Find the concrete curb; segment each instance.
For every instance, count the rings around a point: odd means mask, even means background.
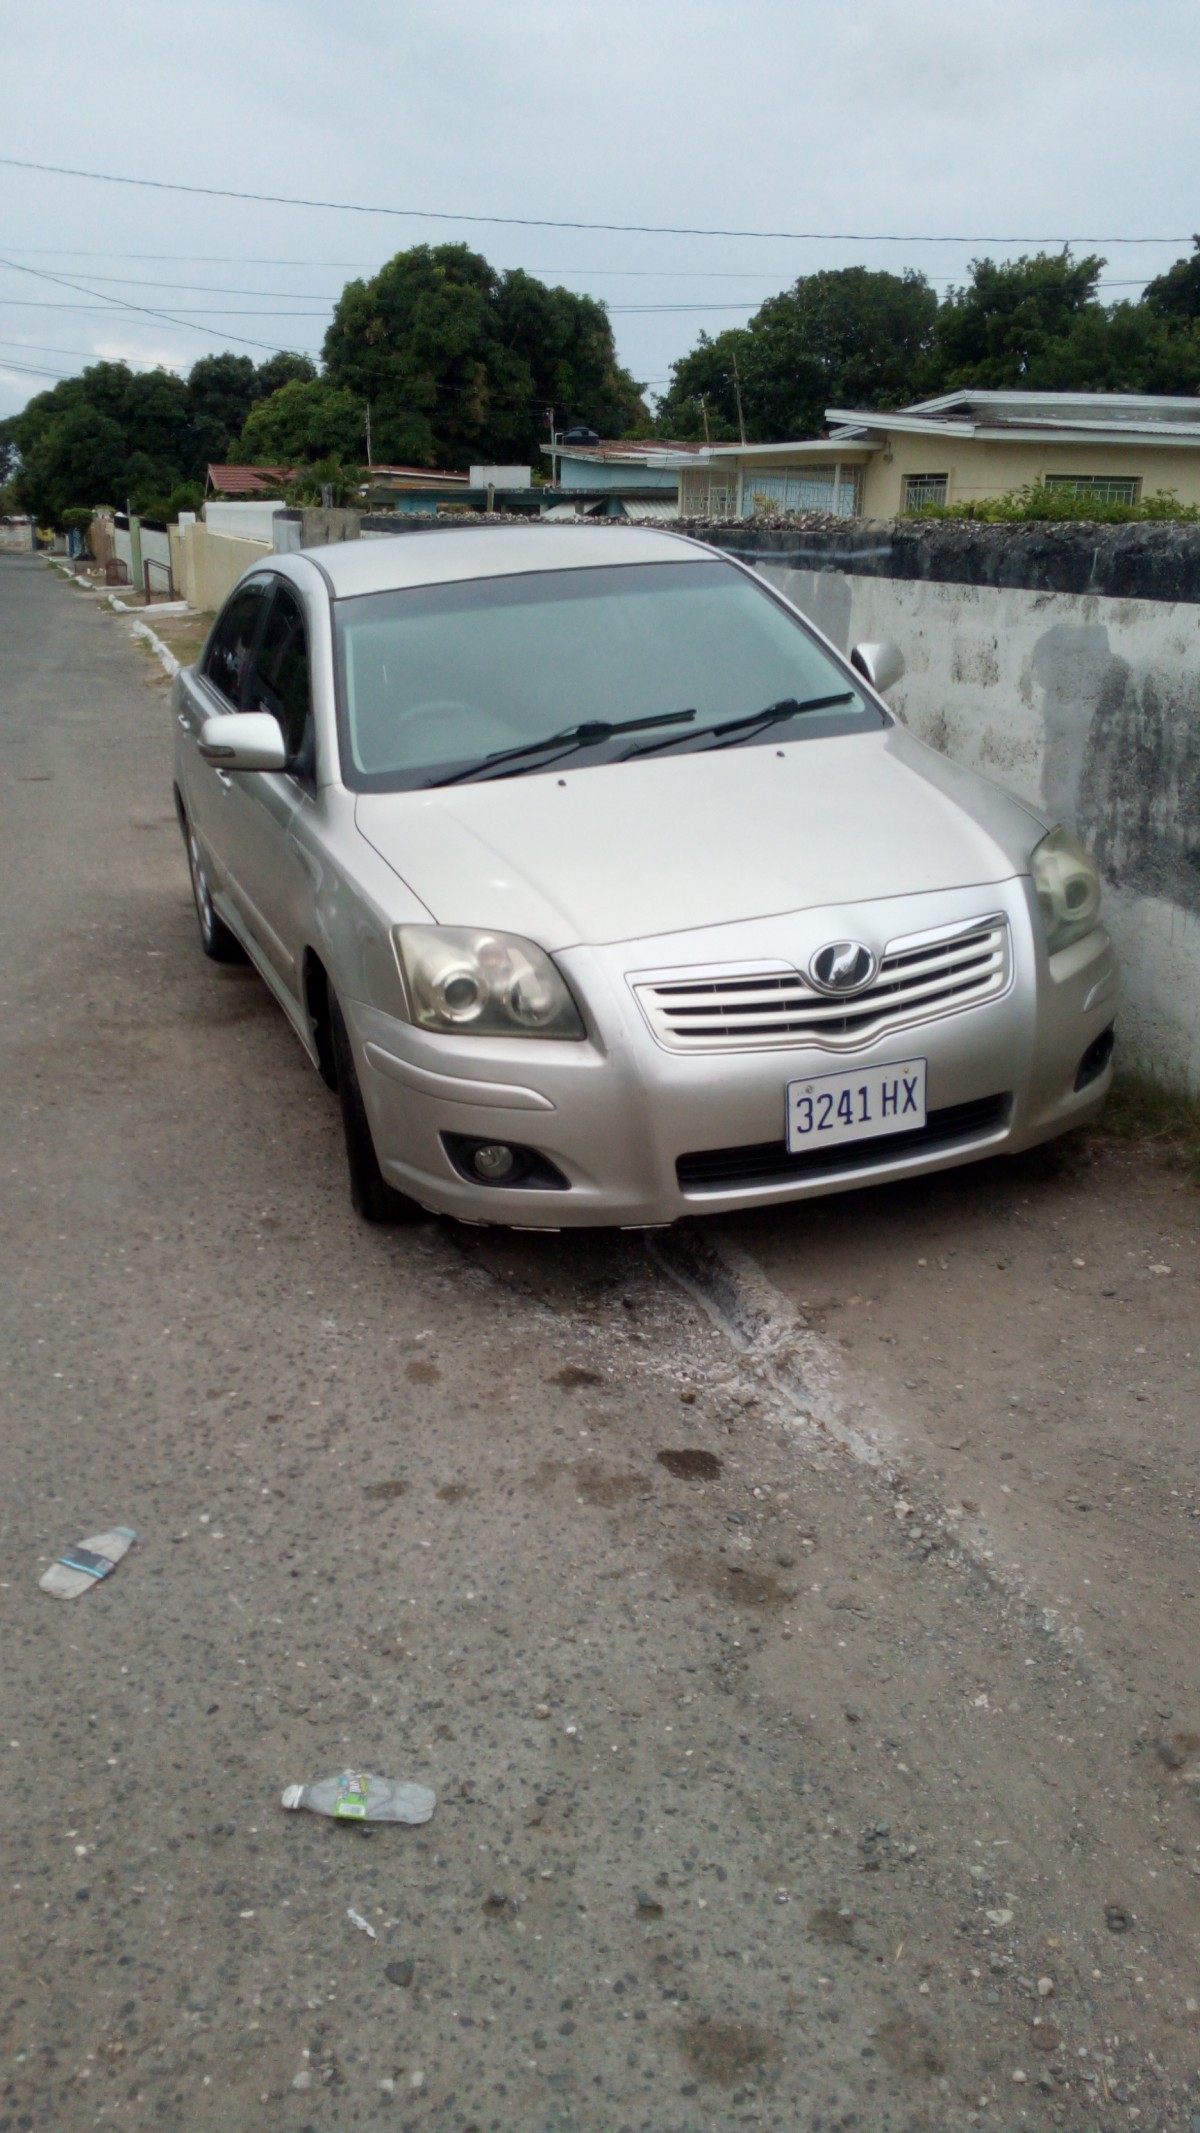
[[[173,679],[181,670],[181,664],[174,654],[147,624],[140,621],[135,621],[130,624],[130,634],[146,642],[168,676]]]
[[[189,612],[189,603],[185,600],[161,602],[155,604],[154,612],[161,614],[183,614]],[[114,611],[126,613],[144,611],[139,609],[135,609],[128,603],[119,598],[116,594],[111,593],[107,596],[109,605]]]

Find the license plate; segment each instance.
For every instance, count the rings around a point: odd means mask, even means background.
[[[926,1060],[910,1060],[817,1077],[787,1084],[787,1146],[790,1153],[802,1153],[821,1147],[919,1129],[926,1124]]]

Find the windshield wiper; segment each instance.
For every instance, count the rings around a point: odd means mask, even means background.
[[[630,750],[620,760],[629,760],[669,748],[686,739],[704,740],[766,726],[803,714],[854,701],[855,691],[848,691],[800,701],[792,698],[782,699],[758,711],[661,742],[650,743]],[[717,745],[733,745],[728,742],[718,741]],[[708,752],[702,748],[696,752]]]
[[[448,776],[427,781],[427,786],[442,786],[470,780],[495,766],[517,761],[546,750],[558,749],[564,755],[583,747],[601,743],[621,732],[680,724],[695,719],[695,709],[683,710],[614,722],[599,720],[586,721],[557,733],[490,754],[464,769]]]

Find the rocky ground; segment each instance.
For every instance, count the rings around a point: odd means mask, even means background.
[[[1080,1151],[661,1237],[521,1237],[442,1225],[371,1233],[345,1203],[336,1111],[255,977],[199,956],[170,796],[167,691],[116,619],[23,559],[0,564],[6,776],[0,795],[0,896],[9,919],[0,1060],[6,1219],[0,1238],[1,1732],[8,1777],[0,1919],[0,2128],[140,2127],[717,2133],[717,2129],[1200,2128],[1200,1709],[1194,1672],[1195,1190],[1144,1157]],[[354,1764],[431,1784],[439,1804],[426,1827],[357,1830],[279,1808],[282,1787]],[[79,1602],[49,1600],[36,1580],[64,1544],[117,1521],[140,1536],[118,1571]]]

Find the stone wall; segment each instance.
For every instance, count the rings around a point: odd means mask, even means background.
[[[740,555],[798,605],[840,647],[892,637],[904,652],[908,672],[888,697],[897,713],[924,741],[1000,782],[1083,837],[1106,878],[1106,917],[1122,954],[1127,1001],[1120,1028],[1125,1060],[1200,1091],[1200,526],[1172,524],[1010,526],[943,521],[884,523],[799,520],[789,523],[730,522],[681,528]]]

